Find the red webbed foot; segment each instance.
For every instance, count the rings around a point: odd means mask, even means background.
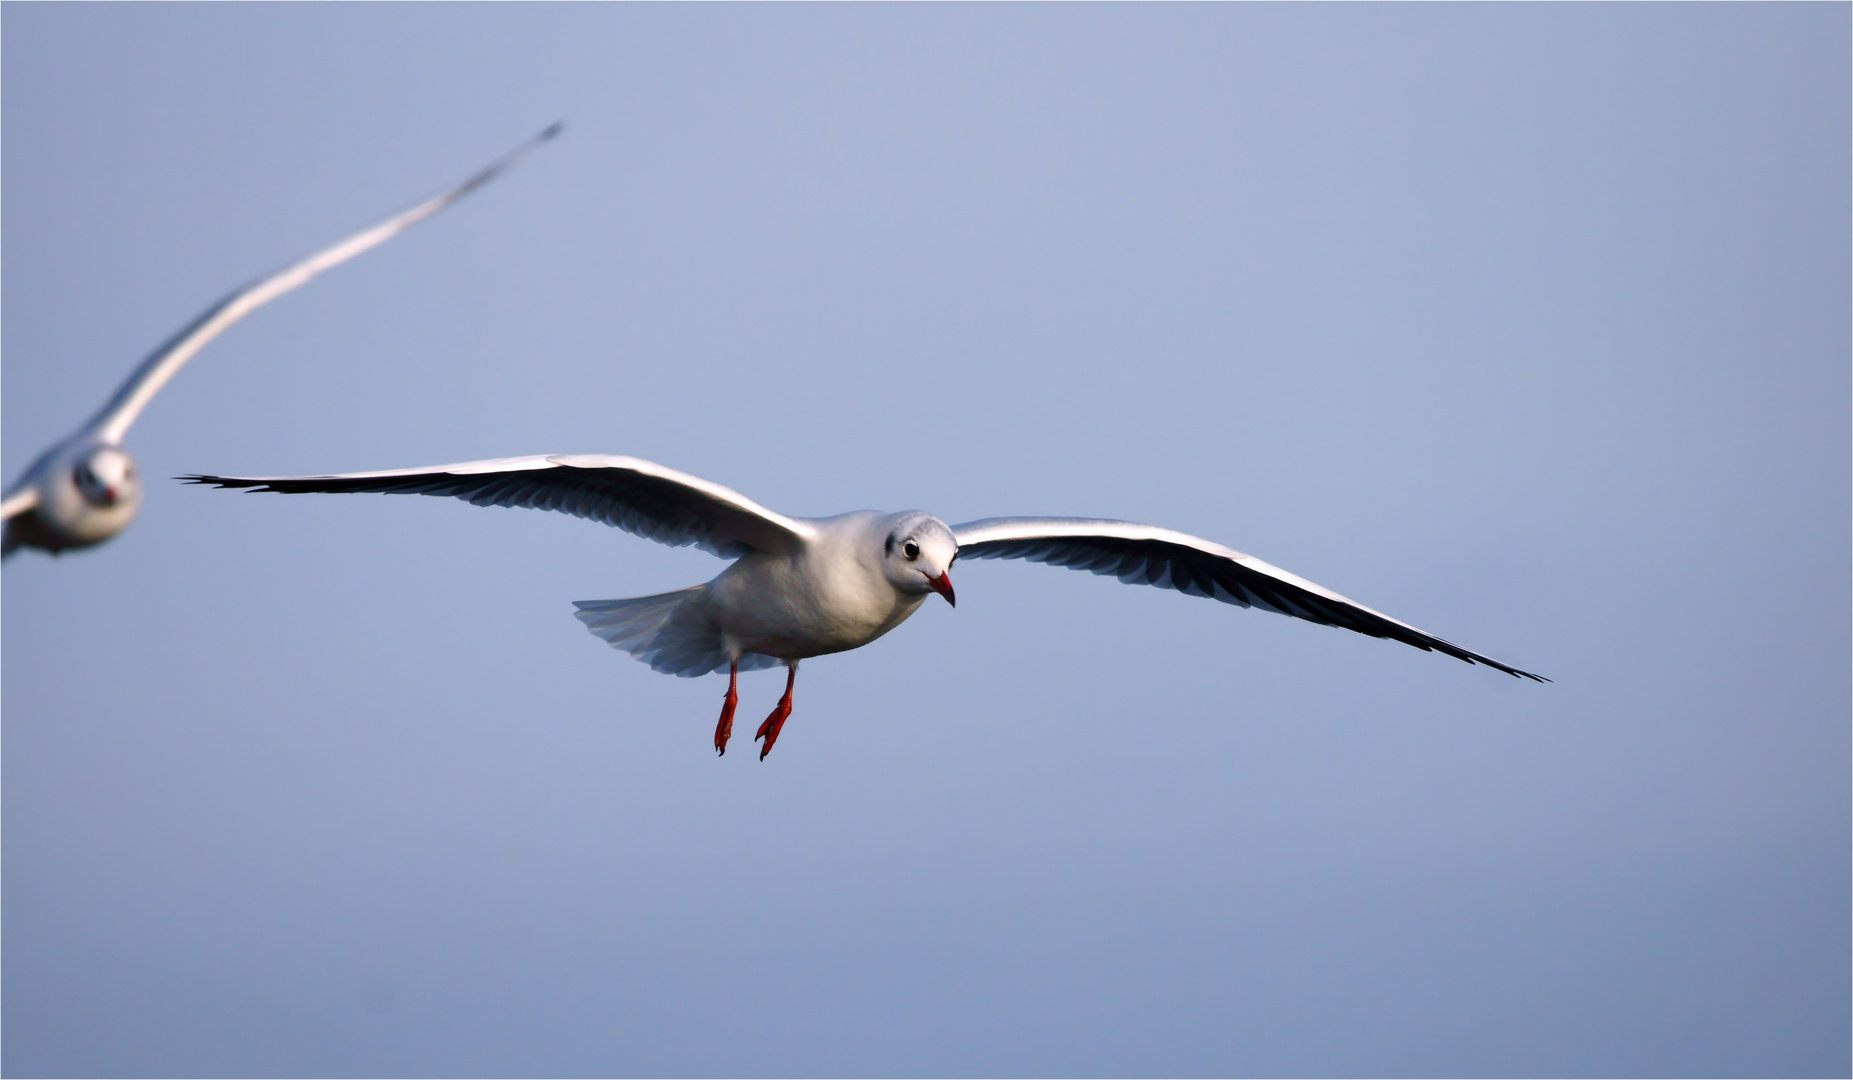
[[[792,709],[792,697],[796,667],[795,663],[789,666],[787,685],[783,696],[776,707],[759,728],[755,736],[755,741],[764,740],[759,756],[762,761],[770,751]]]
[[[737,663],[730,665],[730,681],[714,736],[714,744],[718,755],[724,755],[731,733],[733,718],[738,699],[737,692]]]

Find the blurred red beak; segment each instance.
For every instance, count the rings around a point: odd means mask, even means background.
[[[929,577],[928,580],[932,587],[952,605],[956,608],[956,601],[953,588],[947,574],[942,573],[938,578]]]

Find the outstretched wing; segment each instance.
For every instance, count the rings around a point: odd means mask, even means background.
[[[1020,558],[1118,577],[1124,583],[1152,585],[1242,606],[1250,606],[1439,652],[1539,682],[1549,680],[1473,652],[1384,615],[1251,556],[1202,539],[1166,529],[1120,521],[1070,518],[992,518],[954,526],[960,558]]]
[[[558,455],[508,458],[416,469],[300,477],[232,477],[193,475],[180,478],[193,483],[285,493],[394,493],[457,497],[481,506],[523,507],[559,511],[602,522],[671,546],[694,545],[729,559],[754,552],[793,553],[816,533],[810,524],[772,512],[726,487],[636,458],[595,455]]]
[[[38,488],[29,486],[7,496],[0,504],[0,520],[6,520],[35,507],[39,500]]]
[[[487,183],[562,129],[558,122],[456,186],[404,212],[368,228],[275,273],[250,283],[225,297],[165,342],[140,364],[86,428],[99,439],[118,444],[149,401],[191,357],[233,323],[256,308],[306,283],[313,277],[388,240]]]

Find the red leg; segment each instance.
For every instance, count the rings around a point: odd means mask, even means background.
[[[785,721],[789,716],[792,708],[792,693],[795,680],[796,664],[788,665],[788,675],[787,686],[781,700],[756,733],[755,741],[764,738],[764,744],[760,752],[762,762],[774,744]]]
[[[714,745],[719,755],[724,755],[727,743],[731,735],[732,722],[737,702],[737,662],[730,666],[730,681],[714,737]]]

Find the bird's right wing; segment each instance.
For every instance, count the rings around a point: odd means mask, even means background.
[[[150,400],[192,356],[233,323],[256,308],[306,283],[313,277],[388,240],[486,184],[561,130],[563,125],[557,122],[456,186],[382,222],[372,226],[279,271],[244,286],[219,301],[159,347],[140,364],[86,428],[103,442],[118,444]]]
[[[180,478],[189,482],[280,493],[394,493],[457,497],[481,506],[523,507],[559,511],[598,521],[671,546],[695,545],[723,557],[734,558],[757,551],[781,554],[795,552],[816,533],[809,523],[775,513],[723,486],[640,459],[597,455],[545,455],[498,459],[416,469],[300,477],[233,477],[194,475]]]
[[[28,486],[6,497],[0,504],[0,520],[6,520],[32,509],[36,506],[39,500],[39,493],[36,487]]]

